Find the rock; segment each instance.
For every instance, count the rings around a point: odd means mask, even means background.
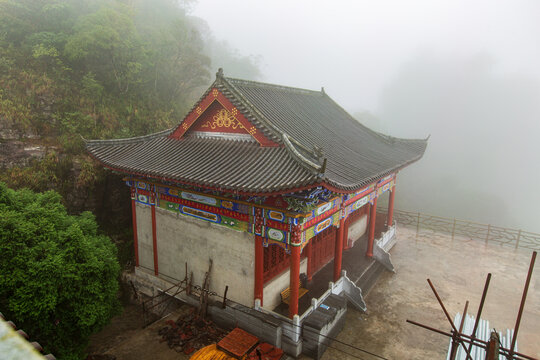
[[[46,152],[46,147],[39,145],[26,145],[22,142],[17,140],[2,142],[0,144],[0,168],[11,168],[17,166],[23,167],[28,165],[32,159],[40,159],[44,157]]]

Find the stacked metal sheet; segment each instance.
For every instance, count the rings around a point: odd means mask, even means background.
[[[488,320],[480,319],[475,336],[477,338],[484,341],[489,341],[490,339],[492,328],[490,325]],[[498,333],[500,341],[500,346],[506,348],[510,348],[513,335],[514,335],[514,329],[506,329],[505,333],[499,331]],[[475,317],[466,313],[465,321],[463,327],[462,334],[471,335],[475,324]],[[473,346],[470,355],[475,360],[484,360],[486,356],[486,350],[477,346]],[[466,352],[461,345],[458,349],[455,359],[458,360],[466,360]],[[457,313],[454,319],[454,323],[457,329],[460,327],[462,316],[462,314]],[[448,351],[447,360],[450,360],[450,351],[452,344],[452,340],[450,340]],[[506,360],[505,356],[499,354],[499,360]],[[516,343],[514,351],[518,351],[517,341]]]

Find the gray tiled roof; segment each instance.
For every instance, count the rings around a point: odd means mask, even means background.
[[[119,140],[87,141],[87,150],[105,165],[119,171],[151,177],[198,184],[223,189],[257,193],[281,191],[316,183],[323,182],[343,191],[354,191],[421,158],[427,145],[427,140],[411,140],[394,138],[377,133],[360,124],[322,91],[313,91],[223,77],[219,72],[217,78],[212,87],[217,87],[238,109],[249,120],[270,139],[280,144],[280,147],[261,147],[254,142],[222,138],[200,138],[186,135],[179,140],[168,137],[173,129],[142,137]]]

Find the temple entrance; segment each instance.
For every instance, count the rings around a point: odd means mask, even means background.
[[[310,240],[312,248],[311,272],[314,274],[331,261],[334,257],[336,236],[337,236],[337,228],[332,225],[314,237]]]

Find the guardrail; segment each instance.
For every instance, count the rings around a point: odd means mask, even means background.
[[[394,209],[394,217],[398,224],[412,228],[416,228],[417,235],[431,231],[450,235],[453,239],[455,236],[468,238],[474,240],[480,240],[486,243],[495,243],[504,246],[540,251],[540,234],[526,231],[507,228],[465,220],[448,218],[415,212]],[[386,216],[386,209],[381,209],[382,215]]]

